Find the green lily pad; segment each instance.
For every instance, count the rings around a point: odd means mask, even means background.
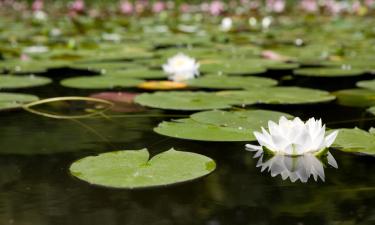
[[[126,69],[130,69],[139,67],[139,65],[134,63],[124,62],[119,61],[117,62],[93,62],[79,63],[71,64],[70,63],[69,68],[76,69],[84,70],[95,71],[100,73],[109,71],[113,70]]]
[[[222,74],[232,75],[253,74],[258,74],[266,72],[266,68],[260,65],[243,62],[234,61],[232,62],[221,62],[219,63],[203,64],[200,66],[200,70],[205,73],[217,74],[221,75]]]
[[[375,153],[375,135],[363,130],[356,128],[352,129],[339,129],[339,134],[336,139],[333,145],[333,147],[337,148],[342,151],[346,152],[357,153],[361,153],[365,154],[374,155]]]
[[[107,76],[125,77],[132,78],[149,79],[153,79],[166,78],[167,76],[163,71],[159,70],[153,70],[147,69],[138,68],[134,69],[120,70],[109,71],[103,74]]]
[[[28,76],[24,76],[6,75],[0,75],[0,89],[17,88],[23,88],[39,86],[45,85],[51,82],[50,78],[36,76],[32,75]]]
[[[232,103],[238,105],[246,105],[259,103],[264,104],[307,104],[327,102],[334,100],[335,96],[330,95],[330,93],[325,91],[314,89],[303,88],[297,87],[271,87],[269,88],[260,88],[243,91],[226,91],[218,92],[216,95],[226,98],[232,99]]]
[[[350,69],[332,68],[302,68],[304,69],[300,69],[294,70],[294,74],[300,76],[320,77],[340,77],[357,76],[362,75],[366,72],[365,71],[360,69]]]
[[[375,106],[368,108],[367,111],[368,112],[372,114],[373,115],[375,115]]]
[[[215,125],[200,123],[192,119],[181,119],[170,122],[162,122],[153,130],[157,133],[166,136],[182,139],[190,140],[211,141],[254,141],[255,139],[254,135],[249,130],[230,127],[222,127]]]
[[[207,124],[215,125],[223,127],[241,128],[246,129],[251,129],[255,131],[261,129],[259,128],[263,126],[267,126],[268,120],[274,121],[278,121],[281,116],[284,116],[288,118],[292,118],[294,116],[284,113],[275,111],[263,110],[254,110],[232,111],[225,111],[215,110],[213,111],[208,111],[196,113],[191,115],[191,118],[197,122]],[[251,133],[253,131],[248,131]]]
[[[347,89],[343,90],[337,91],[333,93],[337,98],[337,102],[339,105],[355,107],[367,107],[374,106],[375,104],[375,91],[366,89]]]
[[[40,99],[36,96],[27,94],[9,93],[0,92],[0,110],[5,110],[9,109],[18,108],[22,107],[23,104],[39,100]]]
[[[210,158],[196,153],[177,151],[173,149],[167,151],[159,154],[150,159],[146,148],[141,150],[130,150],[105,153],[95,156],[90,156],[77,161],[71,165],[70,170],[72,175],[88,183],[107,187],[133,189],[140,188],[153,187],[170,185],[194,180],[207,175],[214,171],[216,167],[215,162]]]
[[[175,120],[170,122],[162,122],[153,130],[162,135],[183,139],[206,141],[216,141],[220,142],[225,141],[252,141],[256,140],[252,133],[258,130],[263,126],[267,126],[269,120],[277,121],[281,116],[285,116],[289,118],[294,117],[285,113],[275,111],[261,110],[229,111],[214,111],[201,112],[191,115],[192,118]]]
[[[365,81],[361,81],[357,82],[356,86],[357,85],[359,87],[369,89],[375,91],[375,80],[367,80]]]
[[[69,78],[61,81],[61,85],[66,87],[82,89],[111,89],[119,87],[134,87],[143,82],[144,81],[136,79],[130,78],[119,77],[111,76],[81,76],[83,77],[79,77]]]
[[[155,108],[177,110],[200,110],[219,109],[230,108],[231,101],[216,95],[212,93],[204,92],[197,92],[181,91],[179,92],[175,91],[173,92],[156,92],[151,94],[149,93],[144,93],[140,95],[135,98],[135,102],[144,106]]]
[[[212,75],[208,76],[205,76],[187,81],[188,85],[194,87],[206,88],[219,89],[244,89],[260,87],[271,86],[277,85],[277,81],[269,78],[256,77],[246,76],[248,77],[227,76],[223,76]]]
[[[30,74],[34,73],[38,73],[45,72],[49,69],[60,68],[67,66],[67,63],[63,61],[56,61],[36,60],[24,61],[16,60],[13,60],[9,61],[5,61],[1,63],[0,64],[0,69],[5,70],[7,70],[13,73],[30,73]]]

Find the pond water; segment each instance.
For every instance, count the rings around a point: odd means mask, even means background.
[[[374,157],[331,151],[338,164],[338,169],[329,166],[325,170],[325,182],[311,179],[306,183],[285,181],[279,176],[273,178],[268,171],[261,172],[253,153],[244,150],[244,142],[209,142],[174,139],[156,134],[152,130],[159,122],[173,118],[188,117],[190,113],[156,110],[149,110],[144,112],[127,114],[111,113],[105,118],[99,116],[77,120],[59,120],[35,115],[22,110],[1,112],[0,121],[0,154],[0,220],[1,224],[36,224],[40,225],[55,224],[104,224],[108,225],[121,224],[204,224],[208,225],[243,224],[375,224],[375,201]],[[75,178],[69,174],[69,167],[72,162],[83,157],[112,150],[131,149],[140,149],[146,146],[153,155],[171,148],[203,154],[215,160],[217,164],[217,170],[208,176],[195,181],[166,187],[132,190],[113,189],[90,185]],[[361,109],[341,106],[331,103],[325,104],[298,106],[262,106],[262,108],[283,111],[306,119],[311,116],[320,117],[332,128],[357,126],[368,130],[373,124],[371,117]],[[79,91],[61,87],[56,82],[44,87],[30,89],[26,91],[44,97],[76,95],[85,96],[93,92]],[[314,80],[300,81],[299,85],[314,84]],[[355,82],[349,81],[344,86],[348,87]]]

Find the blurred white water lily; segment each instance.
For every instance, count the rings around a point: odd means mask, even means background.
[[[33,18],[38,21],[46,21],[48,17],[47,13],[43,12],[45,11],[37,10],[39,11],[35,11],[33,14]]]
[[[256,166],[261,168],[262,172],[267,170],[273,178],[280,174],[283,180],[289,179],[293,182],[300,180],[301,182],[306,183],[311,176],[317,181],[319,177],[322,181],[325,181],[324,165],[320,159],[314,155],[310,153],[295,157],[283,155],[278,154],[269,159],[263,159],[264,155],[261,155],[258,161]],[[325,161],[334,168],[338,168],[337,162],[332,155],[328,152],[327,156]]]
[[[261,146],[257,146],[248,144],[245,146],[249,149],[260,150],[268,150],[275,154],[288,155],[296,156],[297,155],[301,155],[309,153],[319,154],[329,148],[337,137],[338,131],[333,132],[327,136],[325,136],[325,125],[322,125],[322,121],[311,118],[305,123],[301,121],[297,116],[294,120],[289,120],[284,117],[281,117],[278,124],[272,121],[267,122],[269,131],[265,130],[262,126],[262,133],[258,132],[254,132],[254,135]]]
[[[191,79],[193,79],[197,76],[199,76],[199,63],[197,63],[195,59],[188,56],[182,53],[180,53],[168,59],[168,62],[162,66],[165,73],[169,75],[169,79],[174,81],[179,82]]]
[[[222,19],[220,27],[220,30],[226,32],[231,30],[232,28],[233,23],[231,18],[227,17],[226,17]]]

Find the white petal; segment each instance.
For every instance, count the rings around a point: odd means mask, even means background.
[[[246,144],[246,146],[245,144],[246,150],[253,151],[263,150],[262,149],[262,147],[260,146],[250,144]]]
[[[326,137],[325,138],[325,147],[330,147],[332,145],[336,138],[338,134],[338,130],[337,130],[333,132]]]

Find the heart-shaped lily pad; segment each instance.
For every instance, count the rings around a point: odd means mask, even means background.
[[[320,77],[340,77],[357,76],[362,75],[366,72],[365,71],[360,69],[350,69],[332,68],[302,68],[304,69],[300,69],[294,70],[294,74],[300,76]]]
[[[367,107],[374,106],[375,104],[375,91],[366,89],[344,89],[346,90],[342,90],[332,93],[336,95],[338,104],[346,106],[359,107]]]
[[[170,122],[162,122],[153,130],[156,132],[163,135],[182,139],[208,141],[254,141],[255,139],[253,132],[258,130],[263,126],[267,126],[267,122],[270,120],[278,120],[281,116],[285,116],[291,118],[292,116],[288,114],[275,111],[259,110],[246,110],[242,111],[236,111],[232,112],[222,111],[215,111],[201,112],[191,115],[192,118],[175,120]]]
[[[36,96],[27,94],[9,93],[0,92],[0,110],[4,110],[22,107],[23,104],[39,100],[40,99]]]
[[[196,92],[182,91],[178,92],[177,91],[173,92],[165,92],[145,93],[140,95],[135,98],[135,102],[145,106],[156,108],[178,110],[200,110],[217,109],[230,108],[231,101],[211,93],[205,92]]]
[[[339,134],[336,139],[334,143],[333,147],[337,148],[342,151],[354,153],[361,153],[373,155],[375,154],[375,135],[363,130],[356,128],[352,129],[339,129]]]
[[[153,187],[170,185],[184,182],[194,180],[207,175],[214,171],[216,167],[215,162],[210,158],[196,153],[177,151],[173,149],[167,151],[159,154],[150,159],[146,148],[141,150],[130,150],[105,153],[95,156],[90,156],[77,161],[71,165],[70,170],[72,175],[88,183],[107,187],[132,189],[139,188]]]
[[[262,87],[273,86],[277,84],[277,81],[269,78],[258,77],[252,76],[243,77],[233,76],[228,76],[208,75],[210,76],[205,76],[187,81],[188,85],[194,87],[206,88],[219,89],[246,89],[251,88]]]
[[[356,86],[357,85],[359,87],[369,89],[375,91],[375,80],[367,80],[365,81],[361,81],[357,82]]]
[[[82,89],[111,89],[119,87],[134,87],[144,81],[132,78],[128,78],[111,76],[81,76],[83,77],[79,77],[69,78],[61,81],[61,85],[66,87]]]
[[[0,75],[0,89],[23,88],[39,86],[45,85],[51,82],[52,81],[48,78],[31,75],[30,76],[26,76],[6,75]]]

